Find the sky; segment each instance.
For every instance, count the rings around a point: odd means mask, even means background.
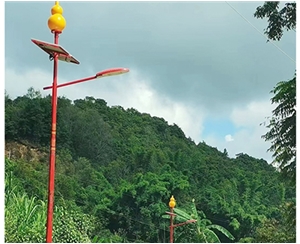
[[[260,137],[268,131],[261,123],[266,122],[275,107],[270,102],[271,92],[277,82],[292,79],[297,66],[291,59],[296,60],[296,31],[285,32],[280,42],[267,42],[263,33],[268,21],[254,18],[254,11],[264,2],[148,2],[144,1],[138,2],[96,2],[90,1],[84,2],[60,1],[67,24],[59,39],[59,44],[80,61],[80,65],[60,62],[58,69],[58,84],[90,76],[102,70],[114,67],[129,67],[130,72],[122,75],[103,78],[59,89],[58,95],[74,100],[90,96],[103,99],[111,106],[121,106],[125,108],[134,108],[140,112],[163,118],[171,125],[175,123],[196,143],[203,142],[222,151],[226,148],[231,158],[240,153],[245,153],[256,158],[272,161],[272,154],[266,150],[270,147],[270,142],[266,142]],[[30,87],[40,91],[44,95],[50,94],[51,90],[43,91],[43,87],[52,84],[53,65],[46,53],[31,42],[31,38],[53,43],[53,35],[48,28],[47,23],[54,2],[14,2],[5,2],[5,17],[4,21],[5,35],[5,89],[10,98],[25,95]]]

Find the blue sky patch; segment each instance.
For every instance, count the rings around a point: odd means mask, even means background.
[[[206,137],[210,135],[218,136],[219,138],[223,138],[227,135],[229,134],[234,135],[238,128],[228,119],[223,118],[225,119],[207,119],[204,121],[204,125],[203,136]]]

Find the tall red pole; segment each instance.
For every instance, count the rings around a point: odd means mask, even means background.
[[[55,169],[56,146],[56,130],[57,108],[57,81],[58,59],[58,55],[56,54],[55,53],[54,58],[53,78],[52,93],[52,119],[51,130],[50,153],[50,161],[49,170],[48,193],[48,203],[46,233],[46,242],[51,244],[52,240],[53,215],[54,199],[54,191]],[[54,31],[54,44],[58,44],[58,42],[59,32]]]
[[[173,232],[174,228],[173,223],[173,209],[171,206],[170,210],[171,214],[170,215],[170,243],[173,243]]]

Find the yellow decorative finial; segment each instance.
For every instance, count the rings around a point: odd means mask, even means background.
[[[58,1],[55,1],[55,5],[51,8],[51,14],[52,14],[48,20],[48,25],[49,29],[53,32],[62,32],[66,25],[66,21],[62,15],[63,11],[63,8],[60,6]]]
[[[169,206],[170,208],[174,208],[176,205],[176,201],[173,195],[172,196],[170,199]]]
[[[60,6],[58,1],[56,1],[55,4],[51,9],[51,14],[53,15],[59,13],[59,14],[63,14],[63,8]]]

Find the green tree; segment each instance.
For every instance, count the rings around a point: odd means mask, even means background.
[[[271,93],[275,94],[271,100],[273,104],[277,104],[277,107],[272,112],[273,114],[267,126],[270,130],[262,137],[267,141],[271,141],[272,144],[268,151],[273,152],[274,160],[279,166],[279,167],[292,181],[293,185],[295,185],[296,166],[296,74],[295,77],[288,81],[280,81],[271,92]],[[284,30],[296,30],[296,3],[294,2],[285,3],[284,7],[279,11],[279,7],[280,2],[276,1],[274,2],[266,1],[263,6],[258,6],[254,15],[256,18],[267,18],[269,23],[265,32],[270,40],[281,40]]]
[[[258,6],[254,15],[255,17],[263,19],[264,18],[268,18],[268,26],[265,30],[265,34],[267,34],[268,38],[272,40],[280,40],[283,34],[284,30],[295,30],[296,28],[296,4],[295,2],[291,3],[285,3],[285,6],[281,9],[279,11],[279,6],[280,2],[278,1],[266,1],[263,6]]]
[[[271,141],[272,145],[269,149],[269,151],[273,152],[274,162],[279,164],[279,167],[282,171],[288,178],[292,180],[293,185],[295,185],[296,177],[296,76],[292,80],[279,82],[275,88],[271,91],[275,94],[271,101],[278,106],[272,111],[273,115],[267,126],[270,130],[262,137],[267,141]]]
[[[96,109],[85,108],[79,111],[74,119],[75,120],[73,124],[72,135],[73,148],[76,150],[78,156],[87,158],[98,165],[107,165],[114,157],[114,153],[112,147],[112,137],[110,132],[111,130],[110,126],[105,122],[103,120],[101,116]]]

